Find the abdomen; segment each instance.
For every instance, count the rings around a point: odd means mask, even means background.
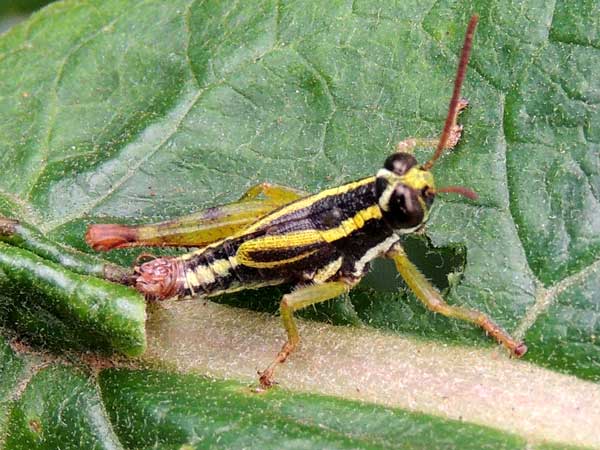
[[[237,249],[243,240],[239,239],[227,239],[196,251],[177,257],[169,257],[159,258],[145,263],[135,269],[137,276],[135,288],[150,298],[163,299],[174,297],[197,296],[211,296],[235,291],[285,283],[288,279],[284,273],[268,270],[260,270],[238,264],[236,256]]]

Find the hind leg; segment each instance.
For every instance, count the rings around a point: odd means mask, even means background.
[[[180,218],[152,224],[130,226],[118,224],[96,224],[90,225],[85,237],[86,241],[95,251],[107,251],[112,249],[139,246],[161,246],[202,247],[236,233],[275,209],[299,198],[307,194],[299,190],[269,183],[261,183],[250,188],[238,201],[224,205],[210,208]],[[262,194],[265,199],[257,199]]]

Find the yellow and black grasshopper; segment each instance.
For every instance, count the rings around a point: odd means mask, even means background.
[[[135,287],[149,297],[161,299],[189,296],[212,296],[235,291],[289,283],[297,287],[281,299],[280,310],[288,339],[274,360],[260,375],[261,385],[266,386],[273,384],[273,371],[298,346],[299,336],[293,317],[294,311],[331,299],[349,291],[368,271],[370,261],[381,256],[393,259],[398,270],[417,297],[432,311],[477,324],[518,357],[525,353],[526,345],[515,340],[487,316],[479,311],[447,304],[438,292],[408,259],[400,243],[400,235],[417,231],[424,226],[436,194],[453,192],[470,198],[477,198],[471,190],[460,187],[436,188],[430,170],[445,149],[454,148],[463,130],[456,118],[467,102],[460,99],[460,90],[465,74],[477,20],[475,15],[468,26],[445,126],[439,141],[409,139],[399,144],[396,152],[389,156],[376,175],[310,195],[291,188],[264,183],[251,188],[238,202],[209,209],[185,218],[153,225],[136,227],[109,224],[91,226],[85,238],[93,248],[102,250],[137,245],[203,246],[199,250],[177,257],[160,257],[135,267]],[[435,153],[426,164],[419,164],[411,153],[412,148],[421,143],[437,145]]]

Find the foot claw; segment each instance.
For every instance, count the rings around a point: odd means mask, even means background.
[[[463,129],[463,125],[456,123],[457,117],[469,104],[468,100],[464,98],[459,99],[459,100],[456,112],[456,116],[454,118],[454,124],[451,129],[444,148],[447,149],[453,149],[458,143],[461,137]]]
[[[518,358],[522,357],[527,351],[528,350],[527,345],[523,342],[521,342],[513,351],[513,355]]]
[[[279,383],[277,383],[273,378],[273,375],[272,370],[266,369],[268,370],[266,370],[262,372],[260,371],[258,372],[259,376],[259,380],[260,384],[263,389],[268,389]]]
[[[447,149],[451,149],[455,147],[458,143],[461,137],[461,136],[463,129],[463,125],[458,124],[453,126],[449,134],[445,147]]]

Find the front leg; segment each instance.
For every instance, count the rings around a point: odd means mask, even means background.
[[[295,349],[298,344],[300,339],[296,325],[293,316],[294,311],[337,297],[348,292],[354,283],[342,280],[343,281],[335,281],[322,284],[314,284],[300,287],[290,293],[283,296],[280,305],[280,311],[283,323],[287,333],[287,340],[271,364],[264,371],[259,372],[261,387],[268,388],[274,384],[273,377],[274,372],[277,366],[285,361],[291,352]]]
[[[465,99],[460,99],[456,111],[453,116],[452,120],[452,124],[448,138],[443,148],[449,150],[454,148],[459,141],[463,130],[463,125],[458,124],[458,116],[468,105],[468,101]],[[396,147],[396,152],[413,153],[416,147],[429,147],[433,148],[437,147],[439,140],[432,138],[429,139],[425,138],[409,138],[398,143]]]
[[[395,244],[390,251],[387,252],[386,256],[394,260],[398,271],[402,276],[409,287],[420,301],[430,310],[441,314],[445,316],[473,323],[481,327],[501,344],[511,351],[514,356],[521,357],[527,350],[527,346],[522,342],[518,342],[490,318],[482,312],[472,309],[447,304],[439,293],[418,269],[408,258],[404,250],[400,244]]]

